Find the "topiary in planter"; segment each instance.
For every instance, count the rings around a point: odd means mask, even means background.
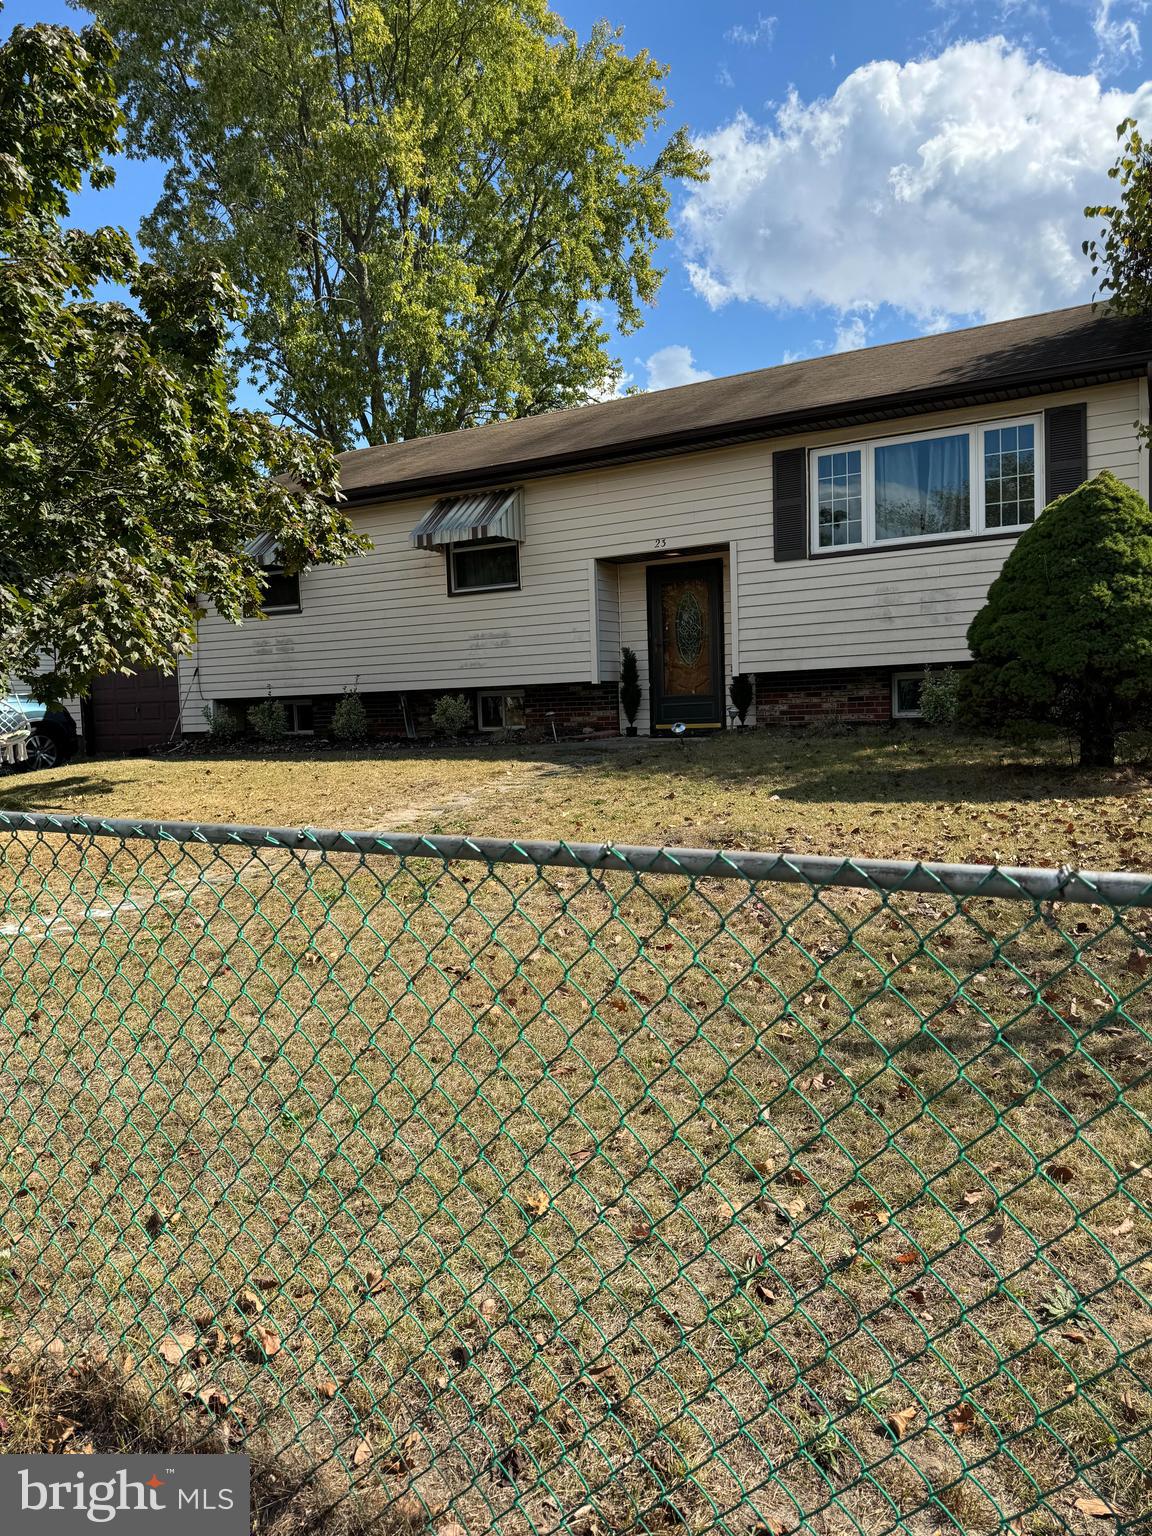
[[[619,692],[621,706],[628,722],[626,734],[632,736],[637,734],[635,720],[639,710],[642,697],[636,653],[630,647],[623,647],[621,653],[621,662]]]
[[[753,703],[754,697],[754,688],[752,678],[747,674],[737,674],[732,679],[729,690],[732,705],[738,714],[740,729],[745,727],[747,714]]]

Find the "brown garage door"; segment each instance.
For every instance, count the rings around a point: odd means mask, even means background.
[[[140,751],[167,741],[174,731],[179,715],[178,685],[175,676],[165,676],[155,668],[126,676],[112,675],[96,679],[91,687],[89,716],[91,735],[90,750],[101,754],[116,755]]]

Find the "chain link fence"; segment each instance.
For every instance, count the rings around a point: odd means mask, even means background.
[[[380,1528],[515,1533],[709,1531],[754,1536],[785,1532],[1077,1531],[1143,1528],[1152,1490],[1152,879],[1132,876],[282,830],[176,826],[0,813],[0,1239],[11,1248],[6,1351],[13,1372],[42,1352],[103,1360],[148,1395],[152,1418],[216,1448],[262,1445],[306,1465],[339,1507]]]

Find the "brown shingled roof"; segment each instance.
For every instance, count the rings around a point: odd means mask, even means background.
[[[341,455],[343,489],[351,501],[497,483],[528,476],[679,451],[735,439],[777,435],[811,426],[855,423],[977,400],[1016,397],[1045,388],[1066,388],[1143,374],[1152,356],[1152,321],[1112,316],[1083,306],[880,346],[827,356],[537,416],[503,421],[463,431],[355,450]]]

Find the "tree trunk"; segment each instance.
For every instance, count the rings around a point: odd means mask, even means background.
[[[1088,768],[1106,768],[1114,766],[1116,751],[1116,730],[1114,710],[1110,699],[1095,699],[1085,704],[1080,723],[1080,766]]]

